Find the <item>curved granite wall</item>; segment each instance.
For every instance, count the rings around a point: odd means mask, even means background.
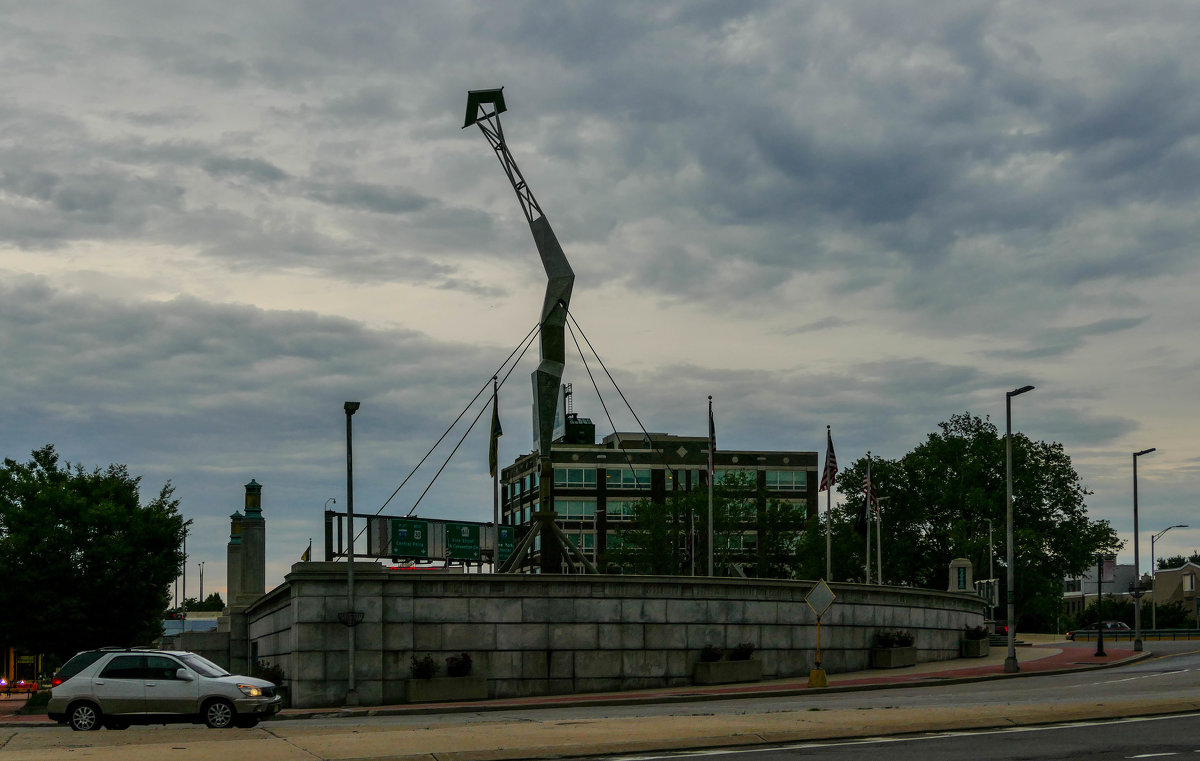
[[[442,665],[447,655],[467,651],[475,661],[475,673],[487,675],[490,697],[590,692],[689,684],[699,650],[708,644],[726,647],[748,641],[756,645],[766,679],[807,674],[815,659],[816,618],[803,599],[815,582],[635,576],[473,575],[386,570],[377,564],[358,563],[355,569],[357,606],[365,618],[356,629],[356,683],[361,705],[402,702],[411,656],[431,655]],[[283,666],[290,683],[294,707],[342,705],[346,696],[348,634],[337,615],[346,609],[345,564],[303,563],[295,565],[283,584],[260,599],[248,610],[252,646],[259,659]],[[975,595],[895,587],[830,584],[838,599],[822,618],[822,665],[829,673],[867,669],[871,639],[879,629],[905,629],[914,633],[920,661],[957,658],[962,627],[983,623],[984,602]]]

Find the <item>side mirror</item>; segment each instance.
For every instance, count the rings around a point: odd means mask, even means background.
[[[192,681],[193,677],[190,672],[186,669],[181,667],[176,670],[175,675],[175,679],[185,681]]]

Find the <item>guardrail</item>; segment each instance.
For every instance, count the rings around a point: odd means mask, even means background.
[[[1143,630],[1141,638],[1144,641],[1200,640],[1200,629],[1160,629],[1156,630]],[[1103,637],[1106,642],[1132,642],[1135,638],[1135,631],[1105,631]],[[1096,633],[1092,631],[1075,633],[1074,641],[1080,641],[1091,642],[1096,640]]]

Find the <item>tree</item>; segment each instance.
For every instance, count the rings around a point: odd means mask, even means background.
[[[780,500],[767,499],[764,491],[759,489],[753,472],[730,472],[714,484],[713,507],[714,541],[714,574],[727,575],[732,565],[738,565],[749,575],[774,578],[787,578],[794,575],[794,560],[804,522],[803,508]],[[611,536],[606,560],[634,573],[673,575],[690,575],[693,551],[697,574],[707,574],[708,497],[706,487],[686,492],[673,492],[663,504],[644,499],[633,504],[634,518],[632,527]],[[689,542],[689,530],[694,525],[695,539]]]
[[[872,481],[882,504],[884,583],[946,589],[948,563],[959,556],[973,561],[976,578],[985,578],[988,565],[988,518],[994,526],[992,553],[997,574],[1004,583],[1006,496],[1004,439],[990,421],[965,413],[940,424],[940,430],[899,460],[872,459]],[[1052,628],[1062,608],[1061,580],[1093,566],[1098,555],[1113,555],[1122,545],[1108,522],[1087,518],[1084,488],[1061,444],[1032,441],[1021,434],[1013,434],[1014,536],[1017,622],[1020,629]],[[840,473],[836,483],[847,500],[834,519],[834,579],[861,579],[865,541],[853,532],[853,517],[861,502],[866,463],[863,457]]]
[[[1193,552],[1190,556],[1178,555],[1166,557],[1158,558],[1157,563],[1157,570],[1166,570],[1179,568],[1188,562],[1196,563],[1200,564],[1200,552]]]
[[[61,463],[52,445],[34,451],[28,464],[6,458],[0,470],[0,589],[0,642],[64,659],[79,650],[93,647],[147,644],[161,633],[161,617],[169,598],[169,588],[185,561],[181,548],[185,526],[170,484],[164,485],[156,497],[142,506],[139,493],[140,477],[132,477],[122,464],[86,472],[81,465]]]

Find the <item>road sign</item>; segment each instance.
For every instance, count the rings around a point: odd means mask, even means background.
[[[447,522],[445,526],[445,539],[446,555],[448,559],[479,561],[481,558],[479,524],[455,523]]]
[[[496,552],[497,556],[495,561],[497,565],[501,564],[507,561],[512,554],[515,548],[515,526],[497,526],[497,545]]]
[[[806,602],[818,618],[823,615],[834,601],[836,597],[825,581],[821,579],[805,598]]]
[[[393,557],[416,558],[429,558],[429,523],[423,520],[400,518],[393,518],[391,522],[391,553]]]

